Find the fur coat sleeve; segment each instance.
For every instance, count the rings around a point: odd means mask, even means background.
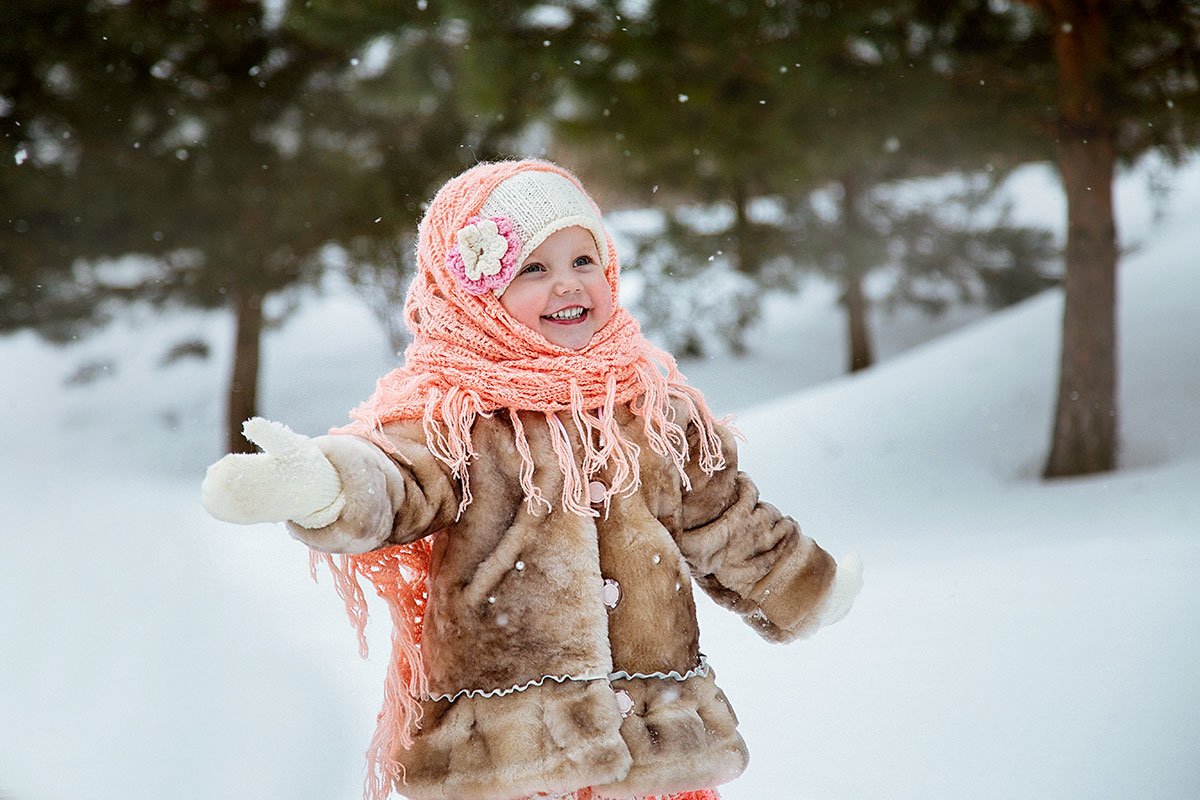
[[[423,441],[411,438],[412,426],[390,426],[387,431],[397,452],[392,458],[366,439],[347,435],[320,436],[315,441],[337,471],[346,497],[351,498],[338,519],[323,528],[310,529],[288,522],[290,534],[316,550],[332,553],[361,553],[391,545],[406,544],[447,526],[454,520],[460,500],[460,487],[446,466],[432,455]]]
[[[835,577],[836,565],[832,557],[801,532],[797,522],[761,499],[757,488],[747,474],[738,471],[736,442],[728,429],[719,427],[727,468],[708,476],[690,463],[688,471],[693,488],[683,493],[681,521],[677,542],[698,585],[720,604],[740,614],[764,639],[786,643],[811,634],[820,626],[820,611]],[[692,426],[689,439],[697,433]]]

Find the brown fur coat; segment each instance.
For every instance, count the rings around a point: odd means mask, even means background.
[[[472,501],[456,521],[461,487],[427,448],[420,422],[395,423],[384,429],[399,451],[394,458],[356,436],[328,436],[316,440],[339,472],[348,501],[338,521],[316,531],[290,525],[293,535],[321,551],[347,553],[405,543],[436,532],[422,648],[430,686],[412,748],[395,754],[407,773],[397,791],[415,800],[507,800],[592,786],[604,796],[659,795],[718,785],[740,775],[749,758],[732,710],[699,651],[692,579],[718,602],[742,615],[763,637],[782,642],[812,633],[835,574],[835,561],[775,508],[759,500],[755,485],[737,469],[735,443],[727,430],[719,429],[728,467],[709,476],[689,462],[690,492],[671,461],[652,452],[633,413],[622,407],[618,418],[625,434],[641,446],[641,488],[630,497],[614,497],[608,514],[590,518],[561,511],[529,513],[519,485],[520,459],[506,415],[478,419],[473,429]],[[547,499],[560,497],[562,481],[546,427],[533,413],[522,420],[536,464],[535,481]]]

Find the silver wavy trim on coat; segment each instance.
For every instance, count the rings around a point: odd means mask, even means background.
[[[666,673],[659,672],[653,673],[630,673],[623,671],[614,672],[605,677],[610,681],[621,679],[648,679],[652,678],[667,679],[673,679],[677,681],[684,681],[696,676],[707,676],[710,670],[706,657],[700,653],[698,665],[684,674],[674,670]]]
[[[477,689],[463,689],[453,693],[434,694],[428,693],[423,695],[422,699],[433,701],[447,700],[452,701],[464,696],[469,697],[492,698],[525,691],[530,688],[543,686],[547,680],[561,684],[569,681],[582,682],[645,679],[671,679],[682,682],[697,676],[709,676],[710,669],[705,656],[700,653],[698,666],[683,673],[677,671],[648,673],[632,673],[621,671],[600,675],[557,676],[547,675],[535,680],[508,688],[491,690]]]

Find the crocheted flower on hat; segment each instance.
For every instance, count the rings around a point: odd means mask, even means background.
[[[470,218],[467,224],[456,233],[457,244],[448,252],[447,266],[467,292],[476,295],[482,295],[488,291],[506,286],[514,276],[517,258],[521,249],[521,244],[511,222],[505,217],[475,217]]]

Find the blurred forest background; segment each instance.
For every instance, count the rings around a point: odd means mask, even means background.
[[[813,271],[838,283],[846,320],[848,371],[873,363],[868,303],[913,304],[934,313],[954,302],[1003,306],[1063,282],[1066,293],[1060,386],[1044,472],[1047,477],[1102,471],[1117,465],[1115,276],[1120,254],[1111,198],[1114,172],[1152,152],[1178,166],[1200,145],[1200,3],[1195,0],[862,0],[578,0],[557,4],[511,0],[5,0],[0,17],[0,333],[29,329],[62,344],[87,336],[133,304],[222,310],[236,317],[236,356],[228,390],[229,448],[241,449],[240,421],[255,413],[262,333],[281,320],[264,315],[264,298],[279,296],[291,307],[331,269],[355,282],[401,350],[400,306],[413,266],[416,225],[426,201],[442,182],[476,161],[527,155],[547,156],[578,172],[606,212],[641,209],[654,223],[634,226],[626,268],[643,282],[634,310],[650,333],[681,355],[742,352],[766,292],[794,290]],[[1013,223],[993,194],[1013,169],[1036,162],[1056,164],[1068,202],[1067,239]],[[207,342],[163,342],[163,362],[207,355]],[[887,291],[866,292],[868,276]]]

